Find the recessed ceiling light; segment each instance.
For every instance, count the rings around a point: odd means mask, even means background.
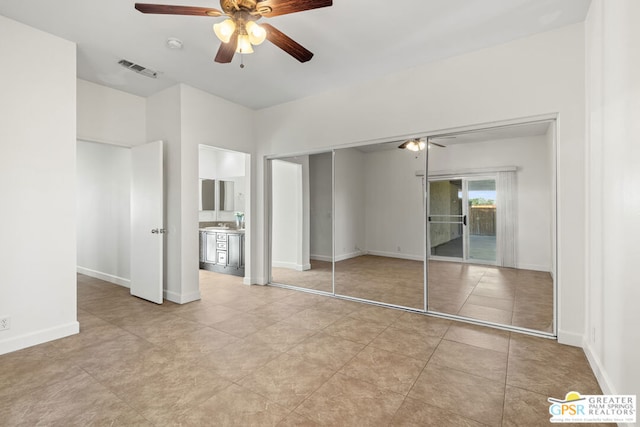
[[[166,42],[167,46],[171,49],[182,49],[183,45],[183,42],[180,40],[176,38],[168,38]]]

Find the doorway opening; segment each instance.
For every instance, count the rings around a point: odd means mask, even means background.
[[[250,274],[247,267],[247,263],[250,245],[246,235],[249,221],[250,199],[250,154],[204,145],[199,145],[198,194],[199,268],[217,274],[207,276],[209,280],[203,280],[200,273],[199,287],[202,295],[205,287],[212,284],[212,277],[219,281],[225,281],[226,275],[243,277],[245,283],[250,285]]]

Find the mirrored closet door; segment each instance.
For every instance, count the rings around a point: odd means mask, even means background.
[[[338,295],[418,310],[425,310],[425,251],[424,186],[423,173],[426,153],[398,149],[399,142],[335,150],[335,290]]]
[[[271,175],[271,283],[289,285],[322,292],[333,293],[333,244],[332,197],[333,175],[332,169],[333,157],[331,152],[269,160]]]
[[[429,274],[428,287],[428,310],[496,324],[512,326],[547,333],[554,333],[555,221],[555,181],[554,177],[555,121],[544,121],[430,138],[436,143],[429,152],[428,197]]]
[[[548,335],[555,335],[556,255],[555,120],[542,121],[426,137],[417,151],[399,149],[400,141],[335,149],[331,152],[270,159],[268,164],[271,187],[269,223],[271,227],[271,283],[356,300],[502,326]]]

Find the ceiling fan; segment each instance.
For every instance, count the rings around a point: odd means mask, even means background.
[[[143,13],[156,14],[189,15],[213,17],[228,16],[224,21],[214,24],[213,28],[216,35],[222,42],[215,58],[217,63],[228,63],[232,60],[234,53],[247,54],[254,52],[252,46],[260,44],[266,39],[280,48],[301,62],[307,62],[313,57],[313,53],[271,25],[266,23],[258,25],[256,21],[263,17],[271,17],[324,7],[332,6],[332,0],[220,0],[222,11],[214,8],[137,3],[134,8]]]
[[[412,151],[419,151],[423,150],[428,146],[435,146],[443,148],[447,146],[433,142],[429,137],[429,139],[425,138],[414,138],[403,142],[402,144],[397,147],[400,149],[406,149]]]

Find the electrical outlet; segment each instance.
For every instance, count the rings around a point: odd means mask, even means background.
[[[0,331],[2,330],[6,330],[10,329],[10,317],[3,317],[1,318],[0,319]]]

